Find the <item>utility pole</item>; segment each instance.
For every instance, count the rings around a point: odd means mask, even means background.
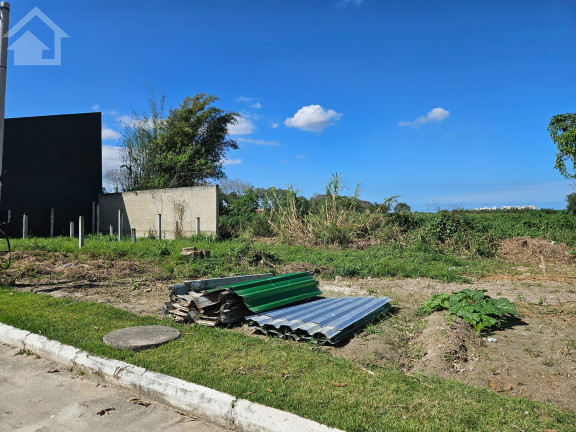
[[[1,2],[0,5],[0,82],[0,202],[1,200],[1,192],[3,168],[4,133],[5,103],[7,66],[8,46],[9,21],[10,5],[8,2]]]

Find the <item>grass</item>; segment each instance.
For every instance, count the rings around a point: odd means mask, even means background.
[[[12,291],[6,288],[0,288],[0,321],[77,347],[98,355],[117,359],[226,392],[234,396],[282,409],[348,431],[506,431],[554,429],[560,431],[574,430],[576,414],[558,410],[546,405],[522,399],[503,396],[488,390],[479,389],[454,381],[406,376],[396,369],[374,368],[372,376],[350,361],[332,357],[313,346],[253,337],[229,330],[196,326],[184,326],[150,317],[141,317],[105,305]],[[102,342],[102,337],[108,332],[122,327],[162,323],[177,328],[184,333],[179,339],[163,346],[136,353],[112,349]]]
[[[361,249],[275,244],[239,239],[217,241],[203,236],[170,240],[139,239],[135,244],[128,239],[118,242],[112,236],[87,236],[83,250],[78,248],[77,240],[65,237],[16,239],[12,241],[13,251],[25,251],[40,255],[55,252],[80,260],[93,259],[113,260],[127,258],[159,263],[164,269],[167,279],[214,277],[269,271],[277,274],[283,266],[299,262],[306,262],[321,269],[321,277],[333,278],[337,275],[347,277],[405,277],[409,278],[424,277],[447,281],[467,282],[469,278],[500,272],[507,266],[496,260],[485,258],[459,257],[426,244],[404,245],[390,242]],[[196,260],[180,255],[181,248],[190,246],[212,250],[210,259]]]

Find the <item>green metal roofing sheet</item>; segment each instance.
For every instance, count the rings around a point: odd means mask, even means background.
[[[317,282],[305,272],[294,273],[263,279],[235,284],[222,287],[220,288],[230,290],[242,298],[245,305],[254,313],[258,313],[278,308],[287,305],[296,303],[316,296],[322,294],[317,286]]]

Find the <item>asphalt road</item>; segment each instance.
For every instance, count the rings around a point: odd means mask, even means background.
[[[97,377],[80,375],[33,355],[22,353],[17,349],[0,344],[0,432],[72,432],[81,431],[100,432],[129,431],[206,432],[222,432],[226,430],[188,416],[183,415],[172,409],[142,397],[138,399],[151,404],[147,406],[129,402],[129,398],[138,398],[140,395],[99,382]]]

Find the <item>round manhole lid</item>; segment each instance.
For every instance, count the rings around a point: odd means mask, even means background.
[[[128,349],[136,351],[157,346],[175,339],[179,337],[180,331],[171,327],[154,325],[149,326],[144,326],[130,327],[116,330],[109,333],[103,337],[103,341],[108,345],[114,348],[121,349]]]

